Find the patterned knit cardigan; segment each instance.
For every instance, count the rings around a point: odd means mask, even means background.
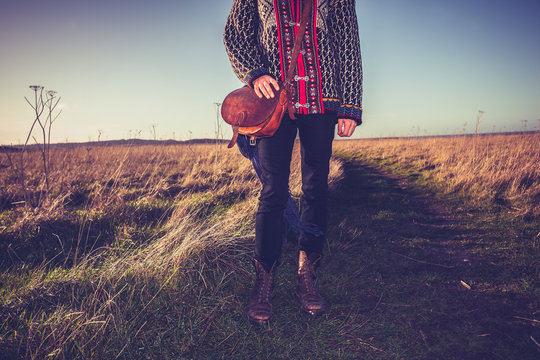
[[[354,119],[360,125],[362,113],[362,69],[358,27],[354,0],[313,0],[312,14],[303,38],[302,49],[296,66],[297,74],[293,83],[293,104],[296,113],[305,114],[323,113],[327,111],[337,112],[338,118]],[[254,80],[263,75],[270,75],[279,80],[283,81],[288,67],[301,16],[302,0],[235,0],[224,30],[224,43],[235,74],[245,83],[251,86]]]

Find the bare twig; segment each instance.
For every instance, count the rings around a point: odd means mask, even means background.
[[[540,344],[531,334],[530,338],[535,344],[540,350]]]
[[[34,92],[34,105],[27,99],[29,98],[24,97],[27,102],[35,112],[35,118],[31,126],[21,152],[20,158],[19,175],[19,182],[21,186],[24,196],[25,200],[28,205],[29,201],[29,195],[25,185],[24,162],[24,155],[29,141],[31,137],[36,124],[37,124],[42,113],[44,109],[42,99],[43,86],[37,85],[31,85],[30,87]],[[38,90],[40,94],[38,98]]]
[[[56,91],[50,90],[46,91],[46,99],[44,99],[44,87],[39,85],[31,85],[30,87],[34,92],[34,103],[30,102],[27,97],[24,97],[26,101],[34,111],[35,117],[29,131],[20,156],[19,177],[19,181],[25,196],[25,200],[28,203],[29,198],[25,183],[24,164],[24,154],[30,138],[33,138],[37,145],[40,147],[41,151],[43,166],[43,175],[45,179],[45,199],[48,199],[50,191],[50,180],[49,182],[51,162],[50,155],[51,132],[53,122],[60,116],[61,111],[54,115],[55,110],[60,101],[60,97],[56,98]],[[42,139],[41,143],[32,135],[37,123],[41,129]],[[46,108],[48,112],[43,122],[41,117]],[[41,200],[38,205],[41,205]]]
[[[387,352],[381,349],[376,347],[370,343],[360,338],[356,338],[356,339],[360,344],[365,346],[375,351],[385,353]]]
[[[390,252],[394,254],[405,258],[409,260],[424,264],[436,266],[446,268],[448,269],[455,268],[455,266],[446,265],[442,264],[433,263],[421,260],[415,259],[406,255],[402,254],[389,250]]]
[[[540,324],[540,321],[535,319],[531,319],[519,316],[514,316],[514,318],[527,321],[534,323]]]

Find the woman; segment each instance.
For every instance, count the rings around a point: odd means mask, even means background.
[[[312,315],[323,314],[326,305],[315,284],[315,270],[321,259],[326,228],[329,166],[336,122],[339,136],[350,137],[361,122],[362,110],[362,70],[355,0],[234,0],[224,33],[224,43],[235,74],[253,89],[259,97],[274,97],[274,89],[279,90],[279,83],[284,80],[291,58],[291,53],[301,20],[302,9],[310,1],[312,5],[307,27],[302,37],[301,52],[295,64],[297,74],[293,83],[292,100],[296,121],[286,115],[274,136],[257,140],[263,182],[256,219],[256,233],[254,259],[256,281],[247,309],[248,319],[257,324],[267,323],[272,317],[271,295],[275,271],[281,250],[283,227],[282,215],[287,203],[291,155],[295,139],[298,131],[301,147],[302,190],[301,217],[303,222],[320,230],[318,234],[302,233],[299,239],[299,259],[297,293],[303,310]]]

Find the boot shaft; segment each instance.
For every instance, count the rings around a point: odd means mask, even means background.
[[[272,293],[277,263],[272,264],[272,267],[267,271],[261,262],[253,258],[253,264],[255,269],[256,275],[256,279],[252,296],[253,299],[254,295],[262,301],[270,301],[271,293]]]
[[[256,276],[254,287],[250,299],[247,309],[247,314],[251,322],[260,325],[268,323],[270,321],[272,314],[272,307],[271,300],[274,280],[277,263],[274,263],[268,272],[261,263],[255,259],[252,260],[255,268]]]
[[[298,275],[305,274],[310,274],[315,278],[317,268],[320,262],[321,255],[316,253],[312,253],[308,256],[305,251],[301,250],[299,253],[299,258]]]
[[[325,310],[325,305],[324,300],[318,291],[315,280],[316,274],[315,272],[321,258],[320,254],[313,253],[308,256],[304,251],[300,251],[299,254],[298,280],[296,293],[302,305],[303,310],[314,316],[322,314]]]

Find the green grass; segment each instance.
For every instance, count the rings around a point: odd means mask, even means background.
[[[328,312],[315,320],[302,312],[294,294],[296,265],[295,243],[286,243],[278,270],[273,304],[275,316],[268,328],[250,325],[244,311],[253,281],[250,258],[252,236],[241,238],[232,245],[196,251],[189,260],[165,269],[150,264],[146,272],[116,264],[116,259],[131,256],[142,260],[145,248],[166,232],[166,219],[171,216],[169,200],[143,205],[131,202],[126,205],[127,223],[119,215],[104,214],[93,227],[97,232],[90,235],[107,234],[107,244],[123,238],[126,243],[111,247],[93,260],[79,265],[76,271],[52,265],[28,267],[23,262],[4,270],[0,277],[2,287],[0,313],[0,358],[195,359],[538,359],[539,349],[530,337],[540,341],[540,324],[531,320],[538,319],[540,308],[539,229],[537,219],[518,217],[490,203],[481,206],[466,201],[466,194],[441,194],[436,184],[430,184],[419,171],[400,164],[383,164],[384,160],[372,159],[367,167],[350,154],[339,154],[345,161],[345,178],[331,188],[328,244],[319,274],[320,289],[329,304]],[[204,191],[185,201],[196,210],[194,219],[209,226],[249,205],[244,197],[233,194],[219,197]],[[4,235],[6,241],[14,241],[12,235]],[[117,267],[124,269],[118,272],[108,272]],[[244,220],[251,226],[249,214]],[[36,244],[35,235],[28,236]]]

